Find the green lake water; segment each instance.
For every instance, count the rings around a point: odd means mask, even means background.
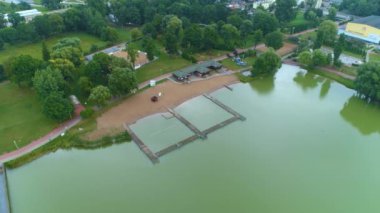
[[[296,67],[284,65],[275,77],[257,80],[250,84],[233,84],[233,91],[223,89],[216,91],[212,95],[246,117],[247,121],[237,121],[218,131],[211,133],[205,141],[199,140],[161,158],[159,164],[153,165],[133,142],[96,150],[56,151],[20,168],[8,171],[9,190],[13,213],[180,213],[324,213],[380,213],[380,108],[368,105],[354,97],[354,92],[337,83],[312,74],[307,74]],[[175,119],[154,115],[141,120],[131,127],[154,152],[189,136],[193,133]],[[175,110],[203,130],[231,116],[203,97],[198,97],[179,106]]]

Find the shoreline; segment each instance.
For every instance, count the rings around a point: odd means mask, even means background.
[[[220,76],[213,76],[212,78],[199,81],[195,81],[188,84],[179,84],[171,81],[167,81],[154,87],[150,88],[127,99],[103,113],[96,120],[96,129],[85,136],[86,140],[95,140],[105,136],[118,134],[124,131],[123,125],[126,124],[130,125],[145,117],[156,114],[167,112],[167,108],[173,108],[191,99],[206,93],[210,93],[222,88],[226,85],[236,84],[240,82],[238,78],[234,75],[224,75]],[[160,92],[163,94],[159,101],[154,103],[149,98],[159,93]]]

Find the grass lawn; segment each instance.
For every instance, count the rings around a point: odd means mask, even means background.
[[[248,68],[252,66],[255,59],[254,57],[248,57],[242,60],[248,64],[245,66],[240,66],[238,65],[230,58],[225,59],[221,61],[221,64],[225,67],[231,70],[238,70],[244,68]]]
[[[333,73],[320,70],[316,69],[312,70],[310,72],[326,77],[334,80],[342,84],[348,88],[353,89],[354,89],[354,81],[347,79]]]
[[[35,58],[42,59],[42,42],[36,42],[38,43],[25,44],[21,44],[11,45],[7,44],[4,49],[0,51],[0,64],[4,63],[9,57],[14,56],[18,56],[22,54],[26,55],[30,55]],[[82,32],[75,32],[73,33],[66,33],[56,36],[50,38],[46,40],[46,45],[50,48],[59,40],[66,37],[76,37],[80,39],[82,48],[85,53],[89,52],[92,45],[96,45],[100,48],[104,48],[107,46],[107,42],[103,41],[99,38]],[[118,28],[117,31],[120,37],[120,42],[124,42],[130,39],[130,30],[127,28]]]
[[[16,140],[18,146],[21,147],[27,145],[33,140],[43,136],[57,126],[58,124],[46,118],[42,113],[41,106],[34,93],[29,89],[21,89],[14,85],[8,82],[0,83],[0,150],[0,154],[16,149],[13,140]]]
[[[380,54],[372,53],[371,52],[369,59],[370,62],[379,62],[380,64]]]
[[[149,80],[166,73],[172,72],[185,67],[191,65],[191,62],[184,59],[179,56],[170,56],[164,53],[162,53],[157,60],[145,65],[139,69],[137,71],[137,79],[139,83]]]
[[[230,51],[222,50],[218,50],[212,49],[214,50],[209,50],[204,52],[198,53],[197,53],[193,56],[199,61],[204,61],[211,60],[211,59],[225,55],[228,53],[232,52]]]
[[[35,58],[42,59],[42,52],[41,54],[42,47],[42,42],[36,42],[38,43],[26,44],[6,45],[4,50],[0,51],[0,64],[7,60],[10,56],[18,56],[23,54],[26,55],[30,55]],[[99,47],[106,46],[106,42],[102,41],[98,38],[85,33],[67,33],[61,35],[50,38],[46,40],[46,45],[50,48],[59,40],[66,37],[76,37],[80,39],[82,48],[84,52],[89,52],[91,45],[95,44]]]

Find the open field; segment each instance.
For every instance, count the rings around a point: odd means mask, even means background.
[[[36,43],[11,45],[7,44],[4,49],[0,51],[0,64],[4,63],[9,57],[14,56],[12,57],[18,56],[23,54],[26,55],[30,55],[35,58],[42,59],[42,42],[38,42]],[[59,40],[66,37],[78,37],[81,41],[81,46],[84,52],[89,52],[92,45],[96,45],[100,48],[107,46],[107,42],[100,40],[100,38],[90,35],[86,33],[78,32],[73,33],[65,33],[61,35],[55,36],[46,40],[46,43],[49,49]],[[123,29],[119,28],[118,31],[120,37],[120,41],[126,41],[130,39],[130,34],[128,29]]]
[[[204,51],[206,52],[197,53],[194,55],[197,60],[200,61],[204,61],[211,60],[211,59],[225,55],[228,53],[232,52],[230,51],[222,50],[218,50],[212,49],[214,50]]]
[[[21,89],[14,85],[8,82],[0,83],[0,150],[0,154],[17,149],[13,143],[14,139],[19,147],[29,144],[32,140],[36,139],[44,135],[58,125],[54,122],[46,118],[42,113],[41,106],[33,92],[28,89]]]
[[[248,68],[252,66],[255,60],[255,58],[253,57],[248,57],[243,59],[242,60],[242,61],[247,63],[247,65],[245,66],[241,66],[237,64],[230,58],[225,59],[221,61],[221,64],[228,69],[235,71],[238,70],[245,68]]]
[[[372,53],[369,55],[369,61],[372,62],[379,62],[380,64],[380,54]]]
[[[6,45],[4,50],[0,51],[0,64],[7,60],[11,56],[15,57],[23,54],[26,55],[30,55],[35,58],[42,59],[42,42],[38,42],[36,43],[26,44]],[[45,41],[49,49],[59,40],[66,37],[76,37],[80,39],[82,48],[84,52],[89,52],[91,45],[95,44],[99,47],[104,47],[106,44],[106,42],[102,41],[98,38],[85,33],[66,33],[61,35],[50,38]]]

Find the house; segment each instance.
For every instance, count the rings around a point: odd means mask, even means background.
[[[380,16],[371,15],[373,16],[371,16],[366,17],[357,19],[353,21],[348,23],[343,29],[339,29],[339,34],[344,34],[349,37],[371,43],[379,44],[380,42]]]
[[[15,12],[17,13],[22,17],[24,18],[26,22],[30,22],[31,21],[37,16],[42,15],[42,13],[36,9],[30,9],[32,10],[27,10]],[[8,23],[7,22],[7,26],[11,26],[13,24],[9,23],[8,14],[6,14],[5,13],[4,18]]]
[[[173,73],[173,77],[178,81],[179,81],[183,82],[188,80],[191,77],[189,76],[195,75],[199,77],[204,77],[210,74],[211,70],[216,70],[221,68],[222,66],[221,64],[215,61],[207,61],[202,63],[193,65],[177,71]]]

